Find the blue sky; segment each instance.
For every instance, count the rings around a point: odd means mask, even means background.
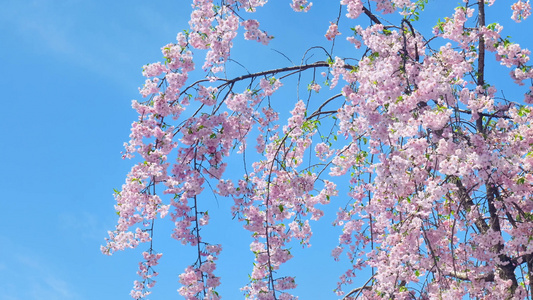
[[[122,144],[128,140],[129,126],[137,116],[130,107],[131,100],[140,98],[137,88],[144,82],[140,71],[144,64],[161,60],[160,47],[175,40],[176,33],[186,28],[190,12],[189,1],[179,0],[125,1],[37,0],[31,1],[3,0],[0,12],[0,88],[2,92],[3,115],[0,121],[2,171],[0,175],[2,226],[0,233],[0,288],[2,299],[59,299],[128,299],[143,247],[115,254],[112,258],[102,255],[99,250],[107,231],[113,229],[116,222],[114,210],[113,188],[120,188],[133,162],[121,159]],[[234,57],[251,71],[290,65],[286,58],[271,49],[279,50],[298,64],[305,49],[317,45],[332,47],[323,36],[329,24],[338,14],[338,6],[328,6],[329,1],[317,1],[308,15],[293,13],[288,5],[289,1],[273,1],[256,14],[267,30],[276,37],[268,47],[250,42],[237,41]],[[328,256],[339,234],[328,225],[334,216],[328,216],[323,227],[317,227],[311,248],[304,251],[293,250],[299,255],[287,264],[285,270],[294,270],[300,287],[297,292],[301,299],[334,299],[331,291],[344,268]],[[254,257],[248,252],[249,236],[236,221],[232,221],[228,212],[229,200],[219,199],[210,203],[214,225],[208,235],[220,242],[227,241],[220,259],[218,274],[222,276],[221,294],[227,299],[241,299],[239,288],[245,284]],[[156,250],[164,252],[159,268],[158,284],[151,299],[177,298],[178,274],[195,259],[191,250],[170,239],[170,228],[164,219],[157,234]],[[444,11],[448,16],[456,3],[448,8],[429,3],[430,12]],[[518,40],[525,41],[526,31],[510,34]],[[238,73],[243,70],[233,64],[232,72]],[[331,212],[345,201],[342,196]],[[507,18],[511,14],[507,6],[503,6]],[[360,284],[364,283],[368,277],[362,276]],[[352,49],[337,49],[344,53]],[[505,22],[512,29],[516,25]],[[286,94],[294,97],[294,90]]]

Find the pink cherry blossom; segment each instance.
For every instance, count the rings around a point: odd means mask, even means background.
[[[521,0],[518,1],[511,5],[511,9],[513,10],[512,19],[517,22],[521,22],[523,20],[527,19],[531,14],[531,6],[529,0],[525,2]]]
[[[333,23],[330,23],[330,25],[325,36],[328,40],[332,40],[337,36],[341,34],[338,30],[338,28],[337,24]]]
[[[345,299],[523,299],[532,297],[533,247],[533,187],[533,108],[533,69],[528,48],[507,36],[502,25],[485,22],[485,11],[494,10],[494,0],[462,4],[449,15],[443,15],[431,34],[418,19],[425,18],[425,1],[395,0],[340,0],[341,11],[329,25],[326,35],[332,50],[319,60],[307,55],[305,63],[233,76],[234,70],[228,67],[236,39],[254,40],[266,45],[273,37],[263,29],[263,18],[246,18],[268,3],[264,0],[193,0],[188,29],[161,48],[163,60],[143,66],[144,85],[139,89],[141,100],[131,101],[138,117],[133,123],[123,157],[136,159],[120,190],[115,190],[117,224],[100,250],[105,254],[141,247],[142,256],[130,296],[139,300],[149,295],[156,282],[158,263],[163,263],[162,254],[154,250],[160,241],[153,235],[156,222],[172,222],[172,238],[195,251],[194,257],[184,257],[188,265],[179,276],[178,293],[186,299],[221,299],[218,290],[223,281],[217,274],[224,241],[205,233],[218,221],[210,206],[213,195],[232,200],[231,215],[249,235],[250,265],[249,280],[241,290],[248,299],[298,299],[293,291],[299,282],[288,267],[296,254],[293,247],[313,247],[315,222],[331,221],[339,241],[331,247],[332,260],[344,266],[334,292]],[[489,76],[495,61],[508,71],[496,75],[514,80],[517,96],[505,97],[499,77]],[[520,0],[512,4],[513,20],[521,23],[532,13],[529,1]],[[313,3],[303,0],[292,0],[289,5],[297,12],[308,12]],[[298,98],[288,97],[282,90],[296,77]],[[337,39],[339,27],[349,23],[354,33],[345,39]],[[242,173],[235,172],[235,161],[243,161]],[[325,84],[315,82],[320,73]],[[202,70],[195,70],[196,63],[202,64]],[[500,18],[496,10],[489,15]]]

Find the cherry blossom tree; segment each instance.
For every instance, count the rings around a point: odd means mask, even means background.
[[[323,218],[325,206],[337,205],[336,228],[343,228],[336,245],[331,245],[332,262],[347,257],[346,272],[339,275],[336,293],[341,299],[533,299],[533,110],[533,70],[529,63],[530,51],[502,34],[503,28],[496,20],[485,20],[495,0],[476,1],[464,0],[451,16],[443,16],[430,31],[424,19],[425,6],[439,4],[422,0],[340,0],[340,13],[322,27],[331,51],[317,46],[315,56],[304,56],[303,63],[228,77],[234,41],[240,37],[267,45],[273,38],[253,16],[268,0],[193,0],[189,29],[178,34],[176,41],[162,47],[163,61],[144,66],[146,81],[140,90],[143,100],[131,103],[139,116],[132,126],[124,157],[140,159],[132,168],[121,190],[115,193],[118,224],[101,250],[107,255],[128,248],[144,247],[143,256],[131,296],[137,300],[146,297],[155,283],[157,264],[162,255],[153,249],[153,236],[155,219],[169,219],[174,225],[172,237],[198,251],[179,278],[179,293],[186,299],[219,299],[216,265],[225,242],[206,240],[201,229],[209,227],[209,199],[213,194],[233,200],[232,216],[249,233],[255,261],[250,263],[250,282],[241,289],[249,299],[297,299],[290,291],[299,283],[294,277],[277,275],[291,257],[292,244],[310,244],[313,223]],[[498,81],[489,82],[487,72],[490,62],[503,65],[509,70],[498,77],[511,77],[522,96],[508,100],[501,92]],[[496,16],[522,22],[532,14],[529,0],[510,1],[513,16],[495,12]],[[281,86],[296,77],[299,90],[303,90],[298,99],[277,98]],[[230,156],[243,156],[243,174],[225,173]],[[307,0],[287,0],[287,8],[304,14],[314,8]],[[354,279],[363,268],[371,271],[364,285],[354,286]],[[340,196],[341,187],[347,187],[349,202],[333,201]],[[338,57],[335,49],[351,49],[352,57]],[[348,24],[353,30],[341,32],[342,24]]]

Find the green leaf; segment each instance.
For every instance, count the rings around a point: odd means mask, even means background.
[[[379,57],[379,52],[372,52],[372,53],[369,57],[371,61],[373,61],[377,58]]]
[[[492,23],[486,26],[488,30],[489,29],[493,31],[495,31],[497,23]]]

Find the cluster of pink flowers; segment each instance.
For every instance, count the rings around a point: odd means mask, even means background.
[[[290,250],[294,242],[310,248],[313,235],[312,222],[321,220],[325,213],[321,206],[340,194],[334,178],[349,188],[349,203],[342,203],[333,224],[341,229],[338,244],[332,246],[333,261],[349,261],[347,269],[339,278],[336,294],[344,295],[343,287],[353,285],[360,269],[373,269],[369,284],[357,291],[365,298],[462,298],[466,297],[525,298],[529,279],[518,271],[533,259],[532,219],[533,141],[533,109],[498,97],[499,88],[483,77],[485,56],[491,55],[510,71],[510,77],[520,86],[533,77],[529,50],[500,36],[504,29],[498,24],[479,26],[475,20],[484,17],[479,7],[494,4],[493,0],[456,8],[453,15],[436,25],[433,37],[423,37],[410,18],[424,5],[424,1],[388,0],[363,1],[340,0],[350,19],[370,17],[371,26],[356,25],[347,45],[367,48],[355,61],[333,56],[326,61],[229,78],[214,77],[224,73],[238,30],[244,28],[244,38],[266,44],[272,39],[255,19],[243,19],[241,12],[253,13],[267,0],[193,0],[189,30],[177,35],[176,41],[161,48],[164,61],[145,65],[142,72],[146,79],[139,91],[144,100],[131,102],[140,117],[132,125],[124,157],[139,156],[120,191],[115,192],[118,222],[101,251],[107,254],[149,243],[149,250],[144,252],[131,296],[139,300],[150,293],[161,254],[154,252],[153,224],[157,218],[168,218],[175,224],[171,237],[198,250],[196,260],[179,275],[179,293],[187,299],[219,299],[220,278],[215,274],[222,246],[205,240],[202,229],[209,226],[210,218],[203,195],[208,190],[233,199],[232,213],[250,234],[250,251],[255,255],[248,284],[241,289],[249,299],[297,299],[289,291],[298,286],[294,276],[278,276],[278,272],[293,256]],[[282,86],[279,78],[327,67],[322,73],[330,87],[339,93],[326,100],[314,79],[308,87],[309,95],[321,101],[294,101],[286,123],[281,122],[274,100]],[[228,155],[243,154],[254,146],[260,156],[239,180],[226,173]],[[203,64],[204,78],[191,82],[194,49],[206,49]],[[514,20],[523,21],[531,14],[530,3],[521,0],[512,5]],[[398,27],[381,24],[381,15],[395,12],[403,16]],[[304,0],[293,0],[292,10],[307,12],[313,4]],[[337,21],[327,28],[326,38],[331,41],[340,34]],[[533,103],[533,86],[524,93],[526,104]],[[438,49],[430,45],[434,39],[441,40]],[[322,132],[321,121],[332,127]],[[242,81],[249,85],[240,91]]]
[[[502,65],[507,67],[518,66],[524,66],[529,60],[529,56],[532,52],[527,49],[522,49],[519,44],[511,44],[507,45],[500,45],[496,48],[497,52],[496,59],[500,61]]]
[[[159,274],[154,271],[152,267],[158,265],[158,262],[162,255],[161,253],[154,254],[150,252],[143,252],[142,254],[145,260],[145,261],[139,263],[139,270],[137,273],[142,279],[142,281],[134,281],[134,286],[131,292],[130,291],[130,296],[135,299],[141,299],[147,296],[151,293],[149,289],[153,287],[156,282],[153,278]]]
[[[246,32],[244,36],[246,40],[254,40],[259,42],[263,44],[264,45],[268,45],[268,44],[273,37],[274,36],[270,36],[265,32],[259,29],[259,21],[250,19],[243,22],[242,21],[242,26],[245,28]]]
[[[262,95],[266,96],[270,96],[277,90],[282,86],[282,84],[280,80],[273,77],[268,80],[264,79],[266,78],[261,78],[260,81],[260,87],[262,91]]]
[[[345,15],[349,18],[355,19],[359,17],[362,12],[363,8],[363,4],[361,0],[341,0],[339,4],[346,5],[347,7],[347,11],[349,12]]]
[[[312,6],[314,4],[311,2],[306,1],[308,0],[292,0],[292,2],[290,5],[293,10],[297,12],[308,12]]]
[[[520,0],[511,5],[511,7],[513,11],[512,17],[511,17],[514,21],[519,22],[528,18],[531,14],[531,6],[529,0],[525,2],[522,0]]]
[[[216,289],[220,284],[220,278],[214,275],[214,271],[216,268],[216,261],[221,250],[221,245],[206,245],[205,251],[201,252],[199,260],[195,266],[188,266],[183,273],[179,276],[182,286],[178,291],[184,298],[189,300],[198,299],[203,294],[202,299],[209,300],[217,300],[221,298]]]
[[[452,18],[446,18],[442,29],[443,29],[442,37],[449,40],[458,42],[461,47],[467,49],[469,44],[476,41],[477,37],[475,34],[465,34],[465,24],[468,20],[468,19],[473,17],[474,9],[470,8],[462,7],[457,7],[454,14]]]
[[[338,30],[338,25],[334,23],[330,22],[330,25],[325,35],[326,38],[331,41],[332,40],[337,36],[341,34]]]

